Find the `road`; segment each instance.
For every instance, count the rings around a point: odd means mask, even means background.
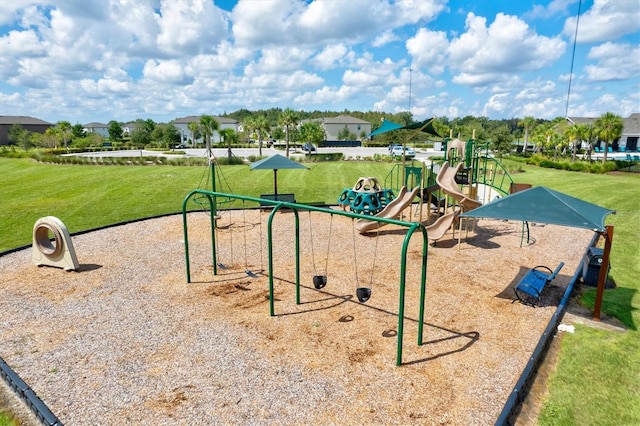
[[[64,154],[71,156],[94,157],[121,157],[144,156],[185,157],[204,157],[206,150],[202,148],[196,149],[180,149],[185,154],[167,154],[160,151],[140,150],[132,150],[110,151],[90,152],[71,154]],[[382,155],[388,155],[390,151],[385,147],[335,147],[325,148],[321,147],[312,155],[321,155],[324,153],[334,153],[339,152],[343,153],[345,158],[350,159],[354,159],[372,157],[377,154]],[[251,156],[257,157],[260,154],[258,148],[232,148],[232,154],[237,157],[247,158]],[[433,156],[442,156],[443,152],[430,149],[416,149],[416,160],[421,161],[427,160]],[[284,151],[272,148],[265,148],[262,149],[262,156],[270,156],[276,154],[284,155]],[[215,157],[225,157],[229,154],[227,148],[212,148],[212,152]],[[290,151],[290,156],[304,156],[306,153],[299,149]]]

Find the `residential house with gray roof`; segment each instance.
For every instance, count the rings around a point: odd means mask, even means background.
[[[201,116],[188,116],[173,120],[171,123],[178,129],[181,134],[183,144],[186,143],[191,139],[191,132],[188,128],[188,123],[195,122],[200,123]],[[233,119],[222,117],[218,117],[214,116],[213,118],[219,123],[219,130],[227,129],[231,129],[238,133],[239,131],[239,122]],[[211,138],[211,143],[218,143],[221,141],[221,137],[218,131],[215,131]],[[203,143],[202,137],[194,142]]]
[[[49,128],[53,126],[53,124],[30,116],[4,116],[0,115],[0,145],[8,145],[13,142],[9,140],[9,132],[12,126],[19,123],[24,129],[31,132],[44,133]]]

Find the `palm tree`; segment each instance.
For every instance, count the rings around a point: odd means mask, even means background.
[[[207,115],[202,115],[200,119],[200,124],[202,131],[205,136],[207,154],[210,158],[212,154],[211,151],[211,137],[215,132],[215,131],[219,130],[219,125],[218,121],[211,116]]]
[[[258,138],[259,156],[262,157],[262,152],[263,136],[269,133],[271,129],[270,124],[264,116],[258,116],[253,120],[254,130],[258,133]]]
[[[526,154],[527,150],[529,134],[529,131],[532,129],[536,122],[535,118],[531,116],[527,116],[518,122],[518,126],[523,126],[525,131],[524,136],[524,144],[522,154]]]
[[[596,119],[594,124],[597,129],[597,134],[599,138],[605,142],[604,151],[602,162],[605,163],[607,159],[607,153],[609,144],[621,137],[624,125],[622,117],[610,112],[606,112],[597,119]]]
[[[59,130],[62,137],[63,145],[66,149],[67,147],[67,137],[71,129],[71,125],[70,122],[66,121],[60,121],[58,122],[57,122],[56,126]]]
[[[235,139],[235,135],[236,135],[234,130],[229,128],[226,128],[219,131],[221,137],[226,143],[227,141],[228,149],[228,164],[232,164],[232,155],[231,144],[234,139]]]
[[[280,117],[280,124],[285,127],[286,141],[286,157],[289,157],[290,133],[290,126],[294,126],[298,124],[299,120],[298,114],[290,108],[286,108],[283,112]]]
[[[196,133],[199,132],[200,128],[200,124],[196,121],[192,121],[188,123],[187,127],[190,132],[191,132],[191,136],[192,146],[195,147]]]
[[[569,139],[572,143],[573,147],[572,152],[572,161],[576,160],[578,146],[580,145],[582,141],[587,141],[589,137],[589,127],[585,124],[574,124],[567,128],[565,134]]]

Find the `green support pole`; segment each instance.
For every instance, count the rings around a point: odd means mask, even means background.
[[[421,228],[423,237],[423,255],[421,276],[420,299],[419,319],[418,330],[418,345],[422,346],[422,341],[424,317],[424,305],[426,285],[426,259],[428,248],[428,243],[426,229],[421,223],[413,223],[405,236],[402,248],[400,271],[399,309],[398,328],[397,351],[396,365],[401,367],[402,363],[404,316],[405,295],[406,283],[406,263],[408,246],[412,235],[417,228]]]
[[[188,238],[187,215],[187,203],[190,198],[197,193],[206,195],[211,209],[213,208],[214,203],[211,194],[197,190],[195,190],[188,194],[186,198],[184,199],[182,208],[183,214],[183,230],[185,250],[186,271],[187,277],[187,283],[191,283],[190,274],[190,266],[189,247]],[[211,215],[210,217],[212,248],[212,258],[214,275],[217,274],[216,262],[215,237],[215,221]]]

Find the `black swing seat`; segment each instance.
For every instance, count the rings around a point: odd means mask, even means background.
[[[554,280],[564,265],[564,261],[560,263],[552,273],[551,269],[543,265],[537,266],[529,270],[525,276],[518,283],[515,288],[515,292],[517,299],[523,303],[535,306],[538,302],[539,304],[541,294],[547,284]]]

